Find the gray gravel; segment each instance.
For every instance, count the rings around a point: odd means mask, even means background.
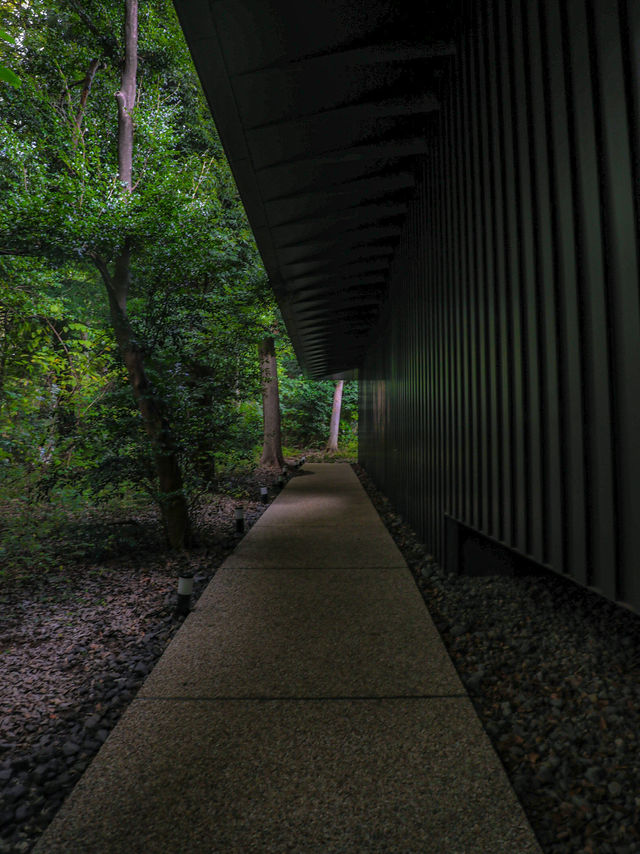
[[[471,578],[445,574],[359,467],[354,467],[410,566],[422,595],[485,729],[501,759],[544,852],[598,854],[629,854],[640,851],[640,617],[557,575]]]
[[[54,604],[33,602],[18,630],[4,634],[0,662],[3,672],[3,694],[0,708],[0,853],[29,852],[122,714],[180,624],[173,616],[176,598],[174,578],[165,578],[169,590],[162,596],[161,574],[151,581],[140,575],[128,579],[126,598],[113,582],[110,588],[99,588],[97,582],[88,583],[77,603]],[[47,640],[39,644],[36,636],[31,643],[25,637],[33,628],[34,618],[46,627]],[[82,601],[99,591],[111,590],[112,602],[99,606]],[[212,574],[199,573],[194,580],[199,594]],[[160,602],[149,612],[148,605],[159,594]],[[66,624],[55,618],[62,610],[67,615]],[[138,604],[129,601],[132,593]]]

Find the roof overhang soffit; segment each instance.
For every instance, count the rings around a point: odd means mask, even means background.
[[[451,2],[426,3],[419,9],[387,0],[331,0],[294,0],[174,0],[180,19],[268,273],[301,364],[310,375],[319,376],[355,367],[363,356],[385,295],[390,267],[415,184],[414,163],[426,152],[425,131],[439,109],[438,80],[454,52]]]

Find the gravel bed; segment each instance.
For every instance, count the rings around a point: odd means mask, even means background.
[[[545,854],[629,854],[640,851],[640,617],[553,573],[519,577],[464,577],[445,574],[361,468],[353,467],[403,554],[485,730],[501,760]]]
[[[0,854],[29,852],[112,730],[182,623],[174,614],[177,597],[177,575],[186,565],[194,574],[193,605],[224,559],[243,537],[235,533],[234,498],[223,495],[199,510],[199,522],[210,542],[179,557],[161,551],[144,554],[123,563],[115,560],[93,567],[68,567],[63,574],[33,574],[32,584],[0,594],[0,667],[2,687],[0,694]],[[264,471],[240,485],[259,495],[259,484],[273,485],[277,474]],[[267,505],[244,501],[246,531],[260,517]]]

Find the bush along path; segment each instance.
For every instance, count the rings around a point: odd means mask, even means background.
[[[482,725],[499,756],[545,854],[629,854],[640,851],[640,617],[550,572],[542,577],[464,577],[445,574],[361,468],[353,467],[407,562],[462,681],[468,691]]]
[[[63,574],[35,572],[16,586],[0,593],[0,665],[2,688],[0,692],[0,854],[30,851],[127,707],[181,624],[175,616],[178,571],[186,567],[194,573],[193,605],[226,556],[233,550],[243,535],[236,532],[235,506],[243,503],[247,531],[267,507],[260,499],[260,486],[268,486],[271,499],[277,492],[278,471],[258,470],[251,475],[232,479],[225,487],[255,497],[241,502],[222,493],[198,510],[197,529],[202,545],[178,559],[161,549],[159,519],[154,530],[147,516],[139,526],[146,538],[139,532],[140,547],[124,560],[115,558],[93,566],[66,566]]]

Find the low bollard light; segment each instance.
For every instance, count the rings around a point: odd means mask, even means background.
[[[268,488],[266,487],[261,487],[260,490],[261,502],[265,505],[268,501]]]
[[[278,490],[282,490],[282,489],[284,485],[284,479],[283,475],[279,475],[277,479],[276,484]]]
[[[178,578],[178,597],[174,614],[177,618],[188,615],[190,608],[190,602],[193,589],[193,572],[189,571],[183,571]]]
[[[241,506],[237,506],[235,509],[235,527],[236,533],[243,533],[245,524],[244,515],[244,508]]]

